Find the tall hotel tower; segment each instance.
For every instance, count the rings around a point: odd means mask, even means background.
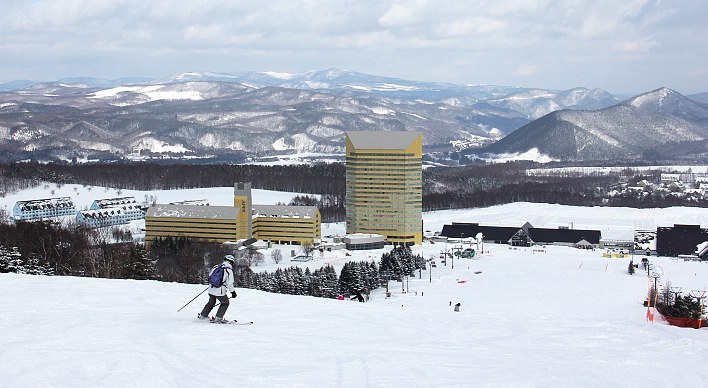
[[[346,229],[348,234],[359,233],[371,233],[384,235],[388,242],[398,245],[422,244],[422,134],[418,132],[396,131],[351,131],[346,133]]]

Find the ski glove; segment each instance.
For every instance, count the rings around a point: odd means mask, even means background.
[[[231,297],[234,298],[238,297],[237,296],[237,293],[234,291],[231,292]]]

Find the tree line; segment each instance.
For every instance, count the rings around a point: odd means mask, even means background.
[[[391,280],[403,281],[404,276],[413,276],[415,270],[425,269],[425,262],[421,255],[413,255],[410,247],[396,246],[389,252],[383,254],[379,262],[369,261],[352,261],[345,263],[338,277],[334,268],[328,265],[313,271],[294,266],[286,269],[279,268],[272,272],[253,272],[252,267],[245,265],[237,257],[237,264],[235,268],[236,282],[239,287],[256,289],[269,292],[296,295],[305,295],[328,298],[334,298],[340,295],[349,295],[360,296],[367,294]]]
[[[12,223],[2,222],[0,226],[0,273],[12,272],[30,274],[78,276],[119,279],[145,279],[206,285],[209,272],[213,265],[221,263],[223,256],[223,247],[218,244],[181,237],[168,237],[155,241],[147,251],[141,243],[110,243],[105,239],[97,241],[92,229],[69,227],[49,222],[22,222]],[[254,249],[245,249],[237,253],[235,272],[238,286],[277,293],[333,298],[343,294],[361,295],[368,294],[390,280],[402,281],[404,277],[413,275],[415,270],[425,269],[425,262],[421,256],[412,254],[410,247],[397,246],[388,253],[383,254],[379,262],[349,262],[345,264],[339,274],[329,265],[311,272],[308,268],[304,270],[298,267],[280,268],[272,272],[253,272],[254,265],[262,261],[263,255]],[[261,260],[252,260],[255,255]]]
[[[154,271],[154,265],[143,245],[130,242],[116,242],[108,230],[81,228],[74,225],[63,225],[59,223],[47,221],[31,222],[8,222],[4,216],[0,222],[0,272],[36,273],[38,270],[44,274],[130,279],[156,279],[160,277]]]
[[[40,182],[52,182],[62,184],[76,184],[146,191],[155,190],[172,190],[196,188],[233,186],[234,182],[251,182],[253,188],[315,194],[338,194],[344,192],[344,165],[340,163],[304,165],[285,165],[271,166],[240,164],[161,164],[145,162],[119,162],[102,164],[90,163],[73,165],[69,164],[13,163],[0,164],[0,193],[14,191],[36,186]]]

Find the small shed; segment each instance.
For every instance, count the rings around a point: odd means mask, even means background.
[[[594,245],[586,240],[585,239],[581,239],[581,240],[576,243],[575,243],[574,247],[576,248],[585,249],[593,249],[594,247]]]

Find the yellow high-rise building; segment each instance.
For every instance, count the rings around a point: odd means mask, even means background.
[[[346,228],[348,234],[359,233],[371,233],[384,235],[388,242],[398,245],[422,244],[422,134],[418,132],[396,131],[352,131],[346,133]]]

